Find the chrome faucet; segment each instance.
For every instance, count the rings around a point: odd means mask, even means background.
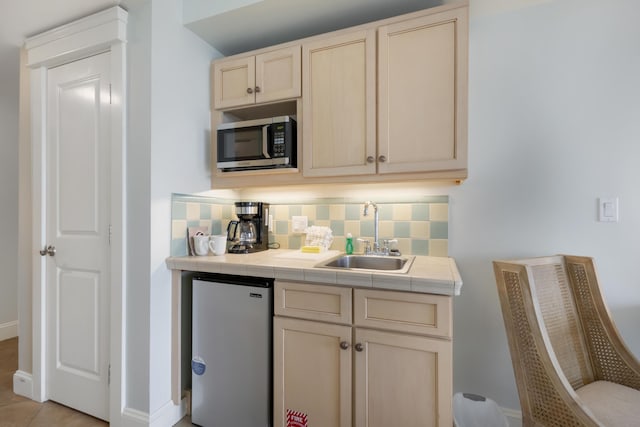
[[[369,207],[372,206],[374,210],[374,236],[373,245],[371,245],[369,241],[364,239],[357,239],[364,243],[364,255],[392,255],[397,256],[401,255],[400,251],[396,249],[390,249],[390,244],[399,242],[395,239],[385,239],[382,246],[380,245],[379,238],[379,219],[378,208],[376,204],[370,201],[366,201],[364,205],[364,210],[363,215],[368,216]]]
[[[368,210],[371,205],[374,209],[374,237],[373,246],[372,250],[374,254],[379,252],[379,219],[378,208],[376,204],[370,201],[366,201],[364,205],[364,210],[363,215],[368,217]]]

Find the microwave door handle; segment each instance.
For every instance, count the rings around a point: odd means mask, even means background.
[[[266,125],[262,127],[262,151],[265,159],[266,158],[270,158],[270,156],[268,152],[268,129],[270,125]]]

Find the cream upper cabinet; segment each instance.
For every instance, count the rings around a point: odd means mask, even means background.
[[[224,109],[299,97],[301,93],[301,53],[299,44],[285,48],[245,57],[226,59],[215,61],[213,65],[214,99],[214,109]]]
[[[305,177],[366,174],[375,173],[376,138],[375,131],[375,29],[369,29],[316,39],[302,44],[303,76],[303,173]]]
[[[274,427],[287,426],[287,414],[302,417],[309,425],[369,427],[392,426],[449,427],[453,424],[451,406],[452,386],[451,298],[444,296],[364,289],[283,281],[276,281],[274,303]]]
[[[467,169],[467,64],[468,26],[467,8],[465,7],[390,24],[378,28],[378,173],[391,173]]]

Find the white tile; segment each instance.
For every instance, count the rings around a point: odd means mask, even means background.
[[[372,287],[372,275],[371,273],[352,271],[348,272],[344,272],[338,271],[336,275],[336,283],[340,285],[352,286],[363,287]]]
[[[411,289],[411,280],[410,276],[402,275],[380,274],[375,274],[372,278],[372,287],[376,288],[393,290],[410,291]]]
[[[322,269],[320,268],[316,269],[313,268],[309,269],[304,269],[304,281],[327,283],[332,284],[336,284],[336,271],[328,269]]]

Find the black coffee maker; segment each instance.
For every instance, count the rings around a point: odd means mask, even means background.
[[[230,221],[227,230],[227,240],[233,243],[228,250],[229,253],[249,253],[261,251],[268,249],[268,213],[269,205],[261,202],[235,202],[236,216],[240,219],[237,221]]]

